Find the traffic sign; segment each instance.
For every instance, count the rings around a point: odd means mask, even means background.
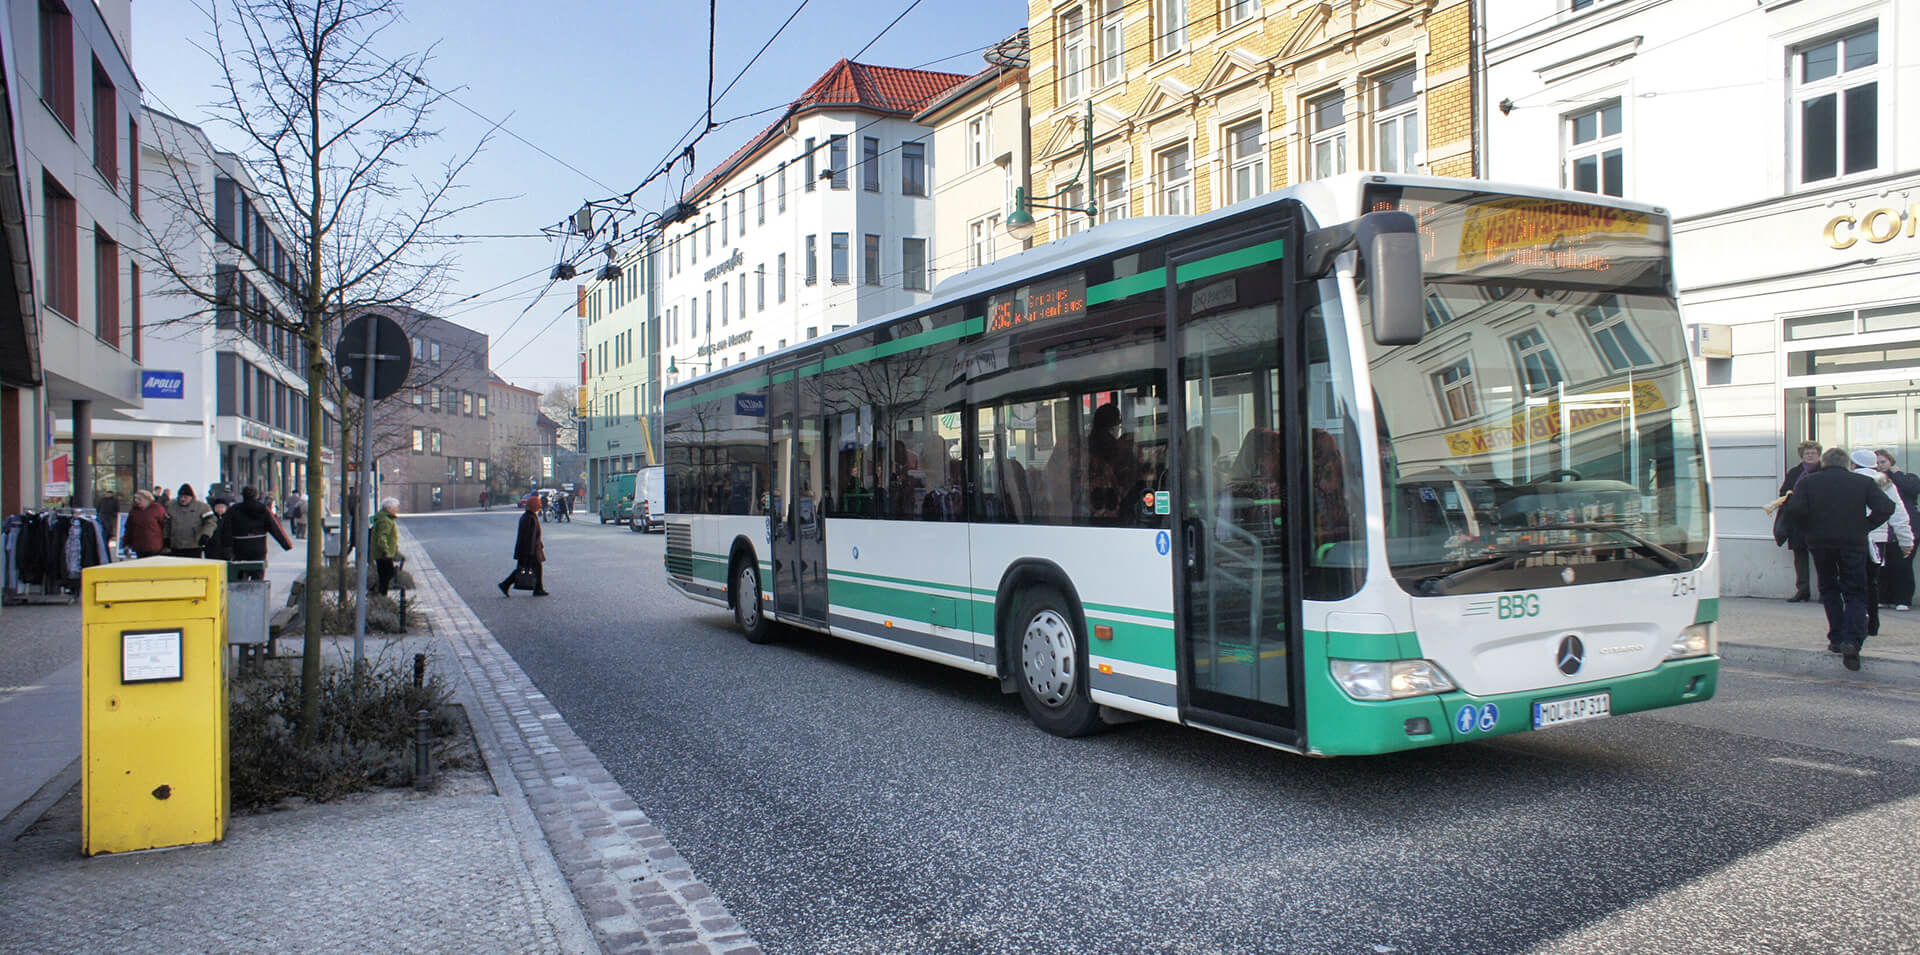
[[[410,370],[410,347],[405,332],[397,322],[385,316],[369,313],[356,318],[345,327],[337,343],[334,356],[346,393],[365,396],[374,400],[386,398],[401,388]],[[372,389],[368,394],[363,376],[368,369],[368,355],[372,356]]]

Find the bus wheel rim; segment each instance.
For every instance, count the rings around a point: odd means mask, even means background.
[[[757,573],[751,565],[743,566],[739,576],[736,597],[736,606],[740,609],[742,625],[750,630],[757,625],[759,616],[758,601]]]
[[[1059,613],[1051,609],[1040,611],[1031,618],[1023,635],[1022,648],[1023,672],[1026,683],[1040,702],[1051,709],[1066,705],[1075,687],[1077,649],[1072,629]]]

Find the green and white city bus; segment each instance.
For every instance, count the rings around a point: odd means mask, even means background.
[[[1672,277],[1669,216],[1662,209],[1586,194],[1425,177],[1360,174],[1315,181],[1202,216],[1114,221],[943,282],[928,304],[697,378],[664,395],[669,580],[688,597],[730,608],[750,641],[767,641],[780,625],[804,628],[997,677],[1045,730],[1068,737],[1143,715],[1313,755],[1367,754],[1488,737],[1712,698],[1717,680],[1717,579],[1704,447]]]

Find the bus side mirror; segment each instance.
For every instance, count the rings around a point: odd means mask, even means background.
[[[1372,335],[1379,345],[1393,346],[1417,344],[1422,340],[1425,324],[1424,286],[1417,223],[1410,214],[1398,211],[1381,211],[1365,214],[1356,222],[1355,237],[1365,277],[1371,307]]]

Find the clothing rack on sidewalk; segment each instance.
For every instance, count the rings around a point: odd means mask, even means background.
[[[82,569],[112,561],[111,550],[96,509],[60,507],[48,509],[32,509],[6,518],[0,529],[0,551],[4,551],[4,561],[0,563],[0,601],[10,605],[30,603],[72,603],[77,597]]]

